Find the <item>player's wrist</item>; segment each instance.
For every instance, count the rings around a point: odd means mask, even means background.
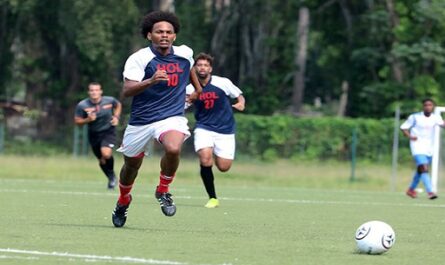
[[[116,115],[113,115],[113,118],[117,118],[115,119],[120,120],[120,116]]]

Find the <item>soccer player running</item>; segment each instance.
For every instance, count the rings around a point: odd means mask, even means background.
[[[108,96],[102,96],[103,92],[100,84],[96,82],[93,82],[88,85],[88,93],[89,97],[79,102],[76,108],[74,120],[75,124],[80,125],[88,124],[88,139],[94,154],[99,161],[99,165],[102,170],[108,179],[108,189],[114,189],[116,181],[114,169],[114,160],[112,154],[112,149],[115,145],[116,139],[115,127],[118,125],[122,107],[121,103],[115,98]]]
[[[176,212],[176,207],[169,191],[169,184],[173,181],[179,162],[182,144],[190,135],[187,120],[184,116],[184,107],[186,96],[186,86],[190,81],[195,85],[196,89],[192,96],[191,100],[197,97],[201,91],[201,87],[195,73],[190,71],[193,66],[193,52],[188,46],[172,46],[180,29],[179,19],[172,13],[159,11],[148,13],[144,18],[141,25],[142,36],[150,41],[151,45],[132,54],[126,61],[123,74],[124,79],[123,96],[132,97],[131,114],[130,119],[125,131],[122,144],[118,151],[124,153],[124,164],[120,173],[119,186],[120,194],[115,209],[112,214],[112,222],[117,227],[121,227],[125,224],[127,217],[127,211],[132,199],[130,192],[143,160],[144,155],[148,155],[148,150],[151,139],[155,139],[163,145],[164,153],[160,162],[161,169],[158,186],[155,191],[155,196],[161,207],[162,212],[167,216],[173,216]]]
[[[435,105],[434,101],[431,99],[425,99],[422,101],[423,105],[423,111],[417,113],[411,114],[405,122],[400,127],[406,137],[410,139],[410,146],[413,157],[417,167],[416,171],[414,174],[413,179],[406,193],[409,196],[413,198],[417,198],[417,194],[415,190],[420,180],[423,182],[428,195],[429,199],[436,199],[437,195],[432,190],[431,182],[428,168],[432,161],[433,147],[434,131],[436,126],[444,127],[444,122],[441,116],[433,113]]]
[[[219,200],[217,199],[214,182],[214,177],[212,169],[214,161],[220,172],[225,172],[230,169],[235,153],[235,120],[233,114],[232,108],[243,112],[245,105],[245,100],[240,89],[233,84],[229,79],[215,75],[211,75],[212,71],[213,58],[209,55],[201,52],[196,58],[196,62],[194,68],[197,74],[203,90],[198,99],[194,101],[195,111],[196,127],[194,131],[194,142],[195,150],[198,154],[200,162],[200,174],[210,200],[205,205],[206,208],[214,208],[219,206]],[[187,94],[193,94],[193,88],[190,84],[187,88]],[[231,103],[231,98],[236,98],[237,102],[233,106]]]

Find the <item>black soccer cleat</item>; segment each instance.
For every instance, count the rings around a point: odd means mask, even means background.
[[[108,182],[107,186],[108,190],[114,190],[116,185],[116,179],[115,177],[113,178],[108,180]]]
[[[431,200],[437,199],[438,197],[435,193],[431,192],[428,193],[428,198]]]
[[[176,211],[176,207],[171,196],[173,196],[169,193],[165,193],[155,192],[155,196],[161,207],[161,209],[164,215],[167,216],[171,217],[171,216],[175,215]]]
[[[120,205],[118,201],[116,204],[116,207],[112,213],[112,221],[115,227],[120,227],[124,226],[125,223],[127,218],[128,210],[129,207],[132,200],[131,194],[130,196],[130,202],[126,205]]]

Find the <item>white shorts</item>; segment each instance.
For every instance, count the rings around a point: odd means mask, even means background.
[[[227,159],[233,160],[235,156],[235,134],[223,134],[215,132],[200,128],[194,129],[194,146],[196,152],[204,148],[209,148],[207,147],[213,148],[213,153],[217,156],[222,158]]]
[[[162,140],[162,135],[169,131],[178,131],[183,133],[186,137],[186,140],[190,135],[189,128],[187,124],[188,120],[184,117],[180,116],[175,116],[166,119],[149,124],[141,126],[137,126],[127,125],[124,135],[121,147],[116,151],[121,152],[128,157],[141,157],[145,154],[147,157],[149,154],[149,148],[150,140],[155,139],[159,141]]]

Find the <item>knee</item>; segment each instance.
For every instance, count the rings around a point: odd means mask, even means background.
[[[125,160],[124,167],[127,170],[135,172],[136,170],[136,173],[139,169],[142,163],[142,159],[138,160],[134,159],[135,160]]]
[[[203,166],[208,167],[213,166],[213,161],[211,156],[209,157],[205,156],[207,157],[200,157],[200,164]]]
[[[429,172],[428,165],[424,164],[420,165],[419,165],[417,169],[417,170],[419,174],[423,173],[427,173]]]
[[[106,160],[110,159],[112,156],[112,154],[110,153],[102,153],[102,158]]]
[[[218,167],[218,168],[221,172],[225,172],[229,171],[229,170],[231,167],[231,165],[220,165],[216,167]]]
[[[226,162],[226,161],[222,163],[218,163],[218,159],[216,165],[219,170],[219,171],[224,172],[228,172],[231,167],[232,163],[230,162]]]
[[[181,146],[179,145],[165,145],[165,151],[166,155],[171,156],[179,156],[181,152]]]

